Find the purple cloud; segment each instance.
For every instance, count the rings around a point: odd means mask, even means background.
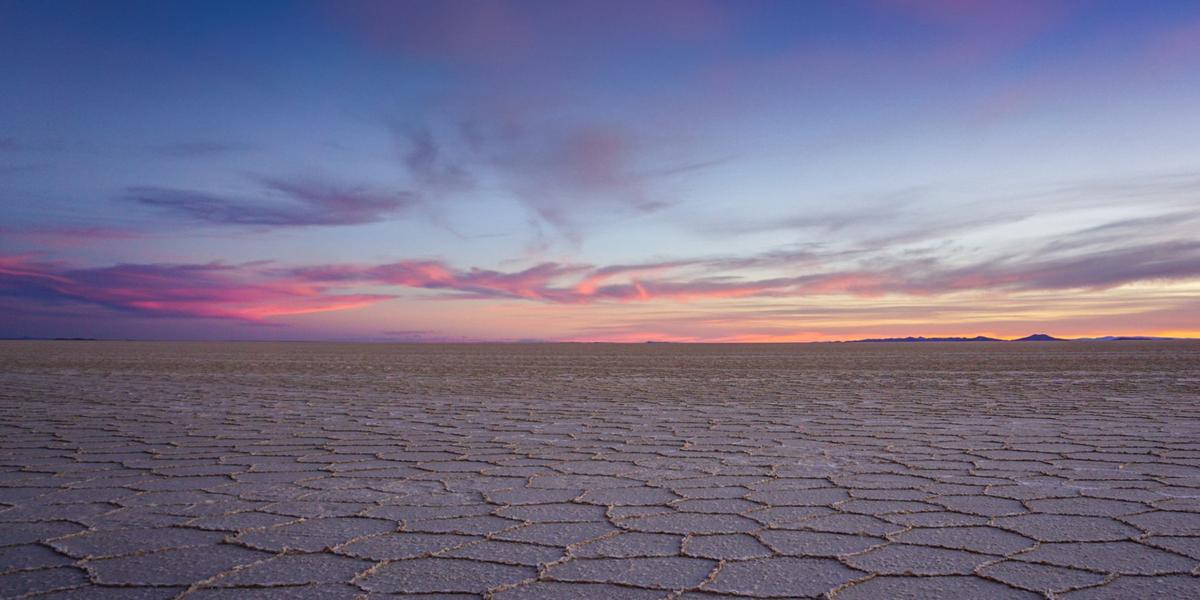
[[[926,296],[974,290],[1035,291],[1039,290],[1104,289],[1142,281],[1193,279],[1200,277],[1200,242],[1175,241],[1120,248],[1111,248],[1063,257],[1013,256],[966,265],[951,265],[936,259],[889,260],[878,256],[867,266],[830,268],[807,256],[806,274],[764,278],[747,278],[738,270],[776,258],[770,256],[757,263],[750,257],[604,266],[544,263],[514,273],[480,269],[459,270],[439,261],[402,261],[380,265],[325,265],[289,270],[285,276],[315,282],[408,287],[450,292],[452,297],[484,299],[519,299],[561,304],[663,300],[680,301],[721,298],[792,297],[838,294],[873,297],[891,294]]]
[[[125,264],[96,268],[73,268],[57,263],[37,262],[26,256],[0,256],[0,295],[31,303],[35,307],[58,305],[99,307],[146,317],[211,318],[261,323],[271,317],[332,311],[361,307],[390,298],[386,295],[338,293],[328,286],[270,276],[245,266],[217,264]]]
[[[1178,240],[1121,247],[1077,247],[1074,253],[1058,255],[1035,252],[966,264],[950,264],[935,258],[889,260],[882,256],[851,266],[826,266],[818,259],[809,260],[801,274],[753,278],[745,267],[748,258],[719,258],[608,266],[547,262],[512,271],[473,268],[459,269],[437,260],[405,260],[379,264],[334,264],[283,268],[260,264],[121,264],[105,267],[74,267],[60,263],[40,262],[26,255],[0,256],[0,296],[23,311],[86,307],[101,308],[149,317],[212,318],[264,324],[272,317],[358,308],[390,298],[395,294],[364,294],[353,291],[363,286],[385,289],[409,288],[441,292],[446,298],[508,300],[577,305],[610,302],[684,302],[708,299],[765,298],[797,298],[826,295],[881,296],[934,296],[967,291],[1019,292],[1024,291],[1102,290],[1136,282],[1193,280],[1200,278],[1200,241]]]

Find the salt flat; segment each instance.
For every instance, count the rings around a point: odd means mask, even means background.
[[[786,597],[883,598],[1200,598],[1200,342],[747,345],[397,345],[222,343],[2,342],[0,356],[0,591],[4,597],[75,598],[498,598],[681,598]]]

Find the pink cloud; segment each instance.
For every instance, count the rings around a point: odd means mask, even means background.
[[[693,301],[711,299],[829,295],[876,297],[892,294],[927,296],[974,290],[1038,290],[1105,289],[1140,281],[1184,280],[1200,277],[1200,242],[1172,241],[1118,248],[1095,248],[1086,252],[1055,256],[1052,251],[1041,257],[1010,257],[961,266],[950,265],[929,259],[885,262],[876,267],[812,268],[814,272],[801,275],[754,279],[739,275],[736,269],[721,275],[692,276],[697,269],[708,272],[743,263],[715,259],[598,267],[578,264],[544,263],[519,271],[509,272],[473,268],[461,271],[439,261],[402,261],[380,265],[334,265],[294,269],[287,276],[317,282],[335,281],[360,285],[396,286],[446,291],[450,297],[484,299],[519,299],[561,304],[585,304],[603,302]]]
[[[603,266],[548,262],[513,271],[474,268],[460,269],[436,260],[408,260],[379,264],[339,264],[286,268],[260,263],[243,265],[209,264],[128,264],[83,268],[38,260],[28,255],[0,255],[0,295],[40,308],[64,305],[101,307],[142,316],[213,318],[261,323],[280,316],[347,310],[366,306],[394,297],[396,288],[422,289],[453,299],[510,300],[565,305],[666,302],[760,298],[797,298],[826,295],[880,297],[889,295],[932,296],[968,291],[989,291],[1001,294],[1023,291],[1101,290],[1136,282],[1176,281],[1200,279],[1200,242],[1180,240],[1114,247],[1107,245],[1104,229],[1085,232],[1083,240],[1062,247],[1050,246],[1040,255],[1020,255],[969,264],[950,265],[935,259],[876,259],[870,264],[831,266],[808,262],[809,273],[764,278],[749,276],[753,262],[718,259]],[[358,293],[363,287],[388,289],[394,293]]]
[[[37,262],[28,256],[0,256],[0,294],[19,298],[41,306],[66,303],[91,305],[146,316],[229,319],[254,322],[261,322],[271,317],[343,310],[365,306],[390,298],[386,295],[338,293],[326,286],[316,285],[309,281],[270,277],[246,267],[216,264],[124,264],[100,268],[70,268],[58,263]]]
[[[387,285],[458,292],[470,297],[503,298],[516,298],[557,302],[566,302],[569,291],[552,288],[552,282],[566,275],[584,271],[587,267],[545,263],[511,273],[475,268],[464,271],[457,271],[438,261],[400,261],[381,265],[336,265],[301,268],[290,271],[292,276],[315,281],[338,281],[372,285]]]

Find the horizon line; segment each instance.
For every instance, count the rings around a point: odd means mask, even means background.
[[[818,344],[947,344],[969,343],[974,344],[1021,342],[1035,343],[1060,342],[1103,342],[1126,341],[1157,342],[1200,341],[1200,337],[1122,335],[1072,338],[1056,338],[1052,340],[1037,340],[992,338],[983,340],[975,340],[968,337],[950,336],[925,337],[918,336],[832,340],[784,341],[680,341],[647,339],[641,341],[571,340],[394,340],[372,339],[325,339],[307,338],[285,339],[192,339],[170,338],[102,338],[80,337],[0,337],[0,342],[128,342],[151,343],[268,343],[418,345],[656,345],[795,345]]]

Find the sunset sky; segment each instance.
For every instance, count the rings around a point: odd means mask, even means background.
[[[1200,335],[1200,2],[881,0],[810,2],[601,1],[57,2],[0,1],[0,336],[180,339],[711,341],[806,341],[913,335]]]

